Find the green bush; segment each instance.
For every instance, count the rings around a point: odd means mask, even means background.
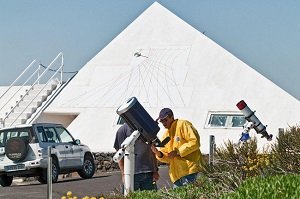
[[[198,181],[194,184],[192,184],[174,189],[163,189],[156,191],[143,191],[131,193],[128,197],[129,198],[133,198],[140,199],[138,198],[161,199],[195,199],[199,198],[203,199],[210,198],[218,198],[222,192],[219,192],[219,188],[212,183],[207,177],[203,176],[198,179]]]
[[[265,178],[263,177],[259,177],[248,179],[243,183],[241,185],[234,193],[229,193],[219,198],[223,199],[251,199],[255,198],[264,199],[274,199],[281,198],[298,199],[300,195],[300,175],[290,174],[289,175],[271,176]]]
[[[206,171],[205,175],[214,182],[215,186],[220,187],[220,191],[225,192],[231,192],[238,188],[243,181],[250,177],[265,175],[264,176],[268,174],[271,167],[270,164],[270,156],[267,151],[259,152],[257,146],[257,139],[252,139],[248,142],[241,145],[237,145],[230,141],[229,141],[222,146],[216,149],[215,162],[213,166],[206,166]]]
[[[278,136],[275,144],[273,144],[270,151],[265,150],[261,152],[258,151],[256,139],[252,139],[243,145],[237,145],[229,141],[222,146],[216,149],[215,160],[214,166],[209,165],[206,159],[204,166],[205,170],[203,175],[198,179],[197,183],[175,189],[162,189],[158,191],[139,191],[131,193],[126,197],[117,192],[105,196],[106,199],[120,199],[125,198],[129,199],[133,198],[156,199],[214,199],[221,198],[225,199],[246,198],[299,198],[300,194],[300,175],[294,175],[300,173],[300,126],[295,126],[289,128]],[[279,174],[290,174],[288,175],[277,175]]]
[[[202,199],[251,199],[255,198],[264,199],[273,199],[281,198],[298,199],[300,195],[300,175],[292,174],[283,175],[264,177],[255,177],[249,178],[242,183],[235,191],[227,192],[223,192],[221,187],[213,183],[206,177],[200,178],[196,184],[177,188],[169,190],[164,189],[157,191],[144,191],[134,192],[125,197],[120,196],[120,198],[135,199]],[[113,197],[104,197],[107,198],[115,198]]]
[[[293,126],[288,129],[284,132],[279,134],[277,141],[272,147],[272,149],[271,153],[273,157],[272,165],[273,165],[274,170],[278,170],[276,171],[287,173],[285,172],[294,173],[300,173],[300,126]]]

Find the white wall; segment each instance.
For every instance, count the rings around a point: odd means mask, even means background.
[[[119,128],[115,124],[117,116],[116,110],[128,97],[135,96],[154,119],[157,117],[159,110],[164,107],[171,107],[176,117],[190,120],[199,131],[201,139],[201,149],[204,154],[208,152],[209,135],[214,134],[219,145],[229,138],[237,142],[242,129],[209,129],[204,127],[207,119],[208,111],[228,111],[239,112],[235,104],[244,99],[251,109],[257,111],[257,115],[263,124],[267,124],[268,132],[276,134],[279,128],[285,128],[300,122],[300,102],[231,54],[201,33],[158,4],[154,3],[107,46],[82,68],[74,78],[46,110],[44,114],[54,114],[79,113],[78,117],[68,126],[69,130],[95,151],[114,151],[113,146],[115,131]],[[139,51],[143,56],[137,57],[133,55]],[[265,140],[259,139],[260,145],[264,144]],[[163,129],[162,125],[159,135],[162,134]]]

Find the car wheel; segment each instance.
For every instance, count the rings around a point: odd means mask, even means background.
[[[58,181],[59,171],[59,167],[56,159],[54,158],[52,158],[52,182],[55,183]],[[47,184],[47,169],[43,169],[41,173],[37,178],[38,181],[43,184]]]
[[[8,140],[5,146],[5,153],[7,157],[11,160],[15,162],[22,161],[26,156],[28,152],[28,141],[24,139],[17,137],[13,137]]]
[[[11,185],[13,180],[13,176],[1,175],[0,178],[0,184],[2,187],[6,187]]]
[[[90,178],[94,175],[95,171],[95,166],[93,157],[90,156],[92,155],[86,155],[84,159],[84,161],[82,169],[78,171],[79,176],[85,179]]]

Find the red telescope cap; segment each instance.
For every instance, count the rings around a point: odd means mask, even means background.
[[[239,109],[240,110],[244,109],[247,105],[244,101],[245,100],[241,100],[241,101],[236,104],[238,105],[236,105]]]

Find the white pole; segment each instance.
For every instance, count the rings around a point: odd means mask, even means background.
[[[129,194],[129,192],[133,192],[134,190],[134,181],[135,163],[135,158],[134,149],[134,145],[130,145],[125,149],[124,164],[124,194],[125,196]]]
[[[136,130],[130,136],[125,139],[121,145],[121,147],[114,156],[113,159],[116,162],[120,161],[124,156],[124,194],[125,196],[129,194],[129,192],[134,191],[134,181],[135,165],[135,161],[134,146],[135,142],[138,138],[140,136],[140,132]]]

